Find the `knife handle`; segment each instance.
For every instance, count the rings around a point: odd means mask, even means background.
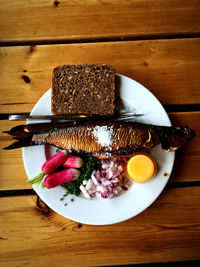
[[[9,119],[9,115],[7,114],[0,114],[0,120],[8,120]]]

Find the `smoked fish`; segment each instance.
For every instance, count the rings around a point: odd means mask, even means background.
[[[167,151],[172,151],[182,147],[194,137],[195,133],[189,126],[162,126],[134,123],[136,122],[108,122],[99,121],[101,122],[96,122],[79,123],[81,122],[35,124],[19,125],[6,132],[18,140],[9,146],[4,148],[7,150],[27,146],[49,144],[68,151],[71,152],[85,152],[96,157],[105,158],[127,156],[137,152],[144,152],[149,150],[161,142],[161,148]]]

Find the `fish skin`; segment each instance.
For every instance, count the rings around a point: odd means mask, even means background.
[[[102,154],[107,152],[112,154],[114,152],[116,153],[121,151],[125,148],[129,148],[132,150],[140,149],[146,145],[150,142],[150,132],[151,126],[148,127],[136,124],[130,123],[98,123],[98,126],[95,124],[82,125],[74,127],[70,127],[58,129],[53,130],[46,134],[33,135],[32,140],[36,144],[48,144],[68,150],[83,151],[92,154],[96,153]],[[106,137],[106,134],[110,135],[110,144],[104,145],[100,139],[101,139],[101,131],[102,129],[106,131],[105,136],[102,137]],[[153,141],[152,144],[147,148],[152,148],[155,144]],[[100,137],[98,140],[98,133]]]

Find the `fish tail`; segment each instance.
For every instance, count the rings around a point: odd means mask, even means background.
[[[3,133],[6,133],[12,136],[19,137],[23,136],[27,136],[28,132],[26,130],[26,126],[28,125],[20,125],[12,127],[9,131],[3,131]]]
[[[162,149],[166,150],[167,151],[172,151],[178,149],[182,147],[190,141],[195,135],[195,131],[193,130],[188,126],[174,126],[170,127],[157,127],[159,128],[158,135],[161,145]]]
[[[27,137],[23,139],[21,139],[19,140],[6,147],[2,148],[5,150],[8,150],[15,149],[28,146],[32,146],[36,144],[31,140],[31,137]]]
[[[22,147],[35,145],[35,144],[32,140],[32,138],[33,134],[25,131],[23,127],[16,126],[12,128],[10,129],[12,130],[6,131],[3,132],[6,133],[13,137],[12,139],[16,139],[17,141],[8,146],[3,148],[5,150],[9,150],[18,148]]]

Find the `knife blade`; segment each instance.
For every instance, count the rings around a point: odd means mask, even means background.
[[[144,114],[135,113],[130,111],[125,112],[125,110],[121,111],[118,113],[117,113],[112,116],[92,115],[82,114],[62,115],[31,115],[28,113],[18,113],[14,114],[10,113],[0,113],[0,120],[18,121],[29,119],[38,120],[42,120],[61,121],[70,121],[77,120],[90,119],[94,119],[109,118],[122,120],[125,119],[130,119],[133,117],[143,116]]]
[[[63,116],[55,115],[31,115],[28,113],[19,113],[13,114],[7,113],[3,113],[1,114],[0,115],[0,120],[8,120],[12,121],[21,120],[31,119],[36,120],[72,120],[80,118],[85,118],[89,116],[87,115],[82,115],[76,114],[72,116],[73,115],[65,115],[67,116],[61,115]]]

